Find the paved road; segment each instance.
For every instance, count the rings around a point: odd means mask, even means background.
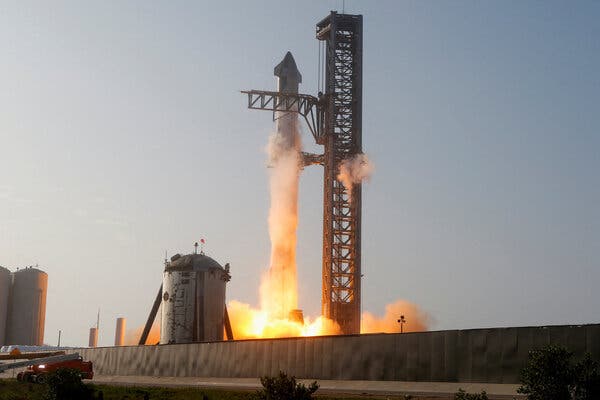
[[[318,380],[320,387],[318,393],[381,395],[401,395],[408,394],[416,396],[425,396],[451,398],[461,388],[470,393],[478,393],[485,389],[490,399],[520,399],[525,398],[516,394],[516,390],[519,385],[505,384],[473,383],[427,382],[368,381]],[[122,376],[96,376],[93,381],[99,384],[105,384],[131,386],[187,387],[209,388],[239,390],[256,390],[261,388],[259,380],[252,378],[212,378],[178,377]],[[310,380],[300,380],[304,383],[310,383]]]

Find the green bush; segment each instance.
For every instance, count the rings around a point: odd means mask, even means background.
[[[297,383],[295,377],[288,377],[285,372],[280,372],[278,376],[274,377],[261,377],[260,380],[264,390],[259,391],[258,394],[260,400],[310,400],[312,395],[319,387],[319,386],[315,380],[308,388],[302,383]]]
[[[570,400],[571,389],[574,379],[574,373],[571,360],[573,354],[561,346],[550,345],[538,350],[534,350],[529,353],[529,358],[528,363],[521,372],[521,377],[522,386],[518,389],[518,393],[525,394],[529,400]]]
[[[529,400],[594,400],[600,398],[600,370],[597,362],[591,359],[591,355],[587,354],[584,359],[577,363],[573,362],[573,353],[562,347],[554,345],[550,345],[541,349],[530,351],[528,363],[521,372],[521,386],[517,393],[525,394]]]
[[[574,366],[575,383],[573,392],[575,400],[585,400],[600,399],[600,368],[598,363],[591,359],[590,354],[586,354],[585,358]]]
[[[460,388],[458,392],[455,394],[454,399],[457,400],[488,400],[487,394],[484,390],[479,394],[472,394],[468,393],[461,388]]]
[[[45,397],[46,400],[62,400],[67,399],[88,400],[93,399],[93,390],[82,382],[81,373],[77,369],[61,368],[56,371],[47,375],[46,377],[47,391]]]

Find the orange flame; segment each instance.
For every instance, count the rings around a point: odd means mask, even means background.
[[[340,333],[339,326],[333,321],[323,317],[317,317],[316,319],[306,318],[303,323],[285,318],[273,318],[269,316],[268,312],[252,308],[250,305],[233,300],[228,303],[228,310],[235,340],[236,339],[269,338],[307,336],[332,335]]]

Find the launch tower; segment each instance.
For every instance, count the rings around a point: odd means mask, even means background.
[[[316,25],[316,38],[324,43],[323,71],[324,81],[324,93],[319,93],[318,97],[302,94],[248,90],[248,108],[284,112],[296,112],[303,116],[317,144],[325,146],[323,155],[304,153],[304,165],[319,164],[324,166],[323,262],[322,271],[322,315],[337,322],[341,328],[344,335],[360,333],[361,298],[361,183],[355,183],[350,192],[338,178],[342,161],[351,159],[362,152],[362,15],[340,14],[333,11]]]

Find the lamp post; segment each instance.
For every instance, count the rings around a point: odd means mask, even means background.
[[[400,325],[401,329],[401,333],[403,333],[403,327],[404,323],[406,323],[407,322],[404,316],[405,315],[401,315],[399,319],[397,321]]]

